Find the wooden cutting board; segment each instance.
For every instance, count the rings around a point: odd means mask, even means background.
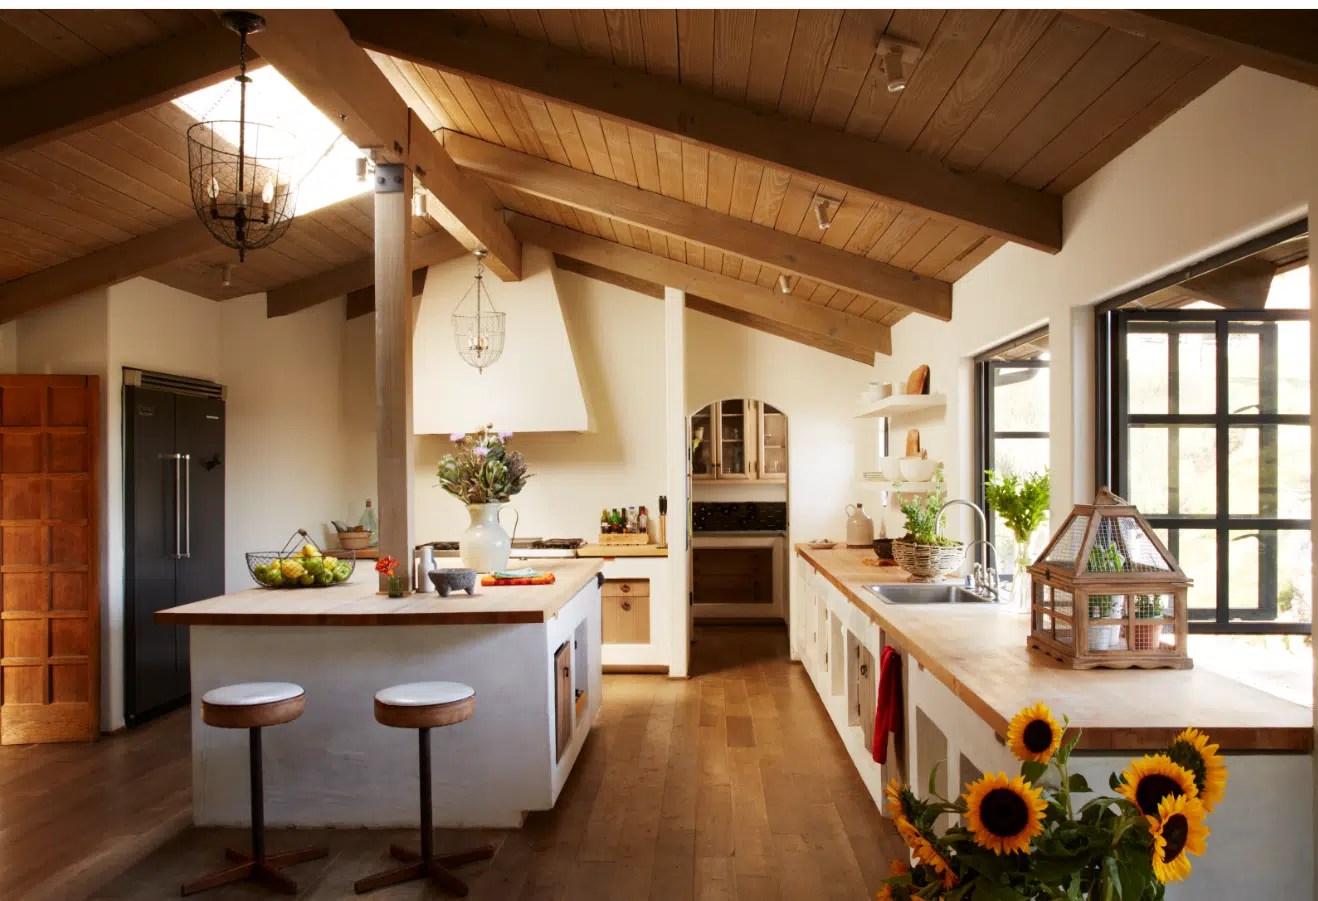
[[[920,434],[918,429],[910,429],[907,434],[906,439],[906,456],[919,456],[921,451],[920,446]]]
[[[924,394],[926,385],[930,370],[928,365],[921,365],[914,370],[908,378],[906,386],[906,393],[909,395],[919,395]]]

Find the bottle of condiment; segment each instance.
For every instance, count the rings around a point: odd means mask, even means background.
[[[648,535],[649,529],[649,520],[646,507],[642,505],[639,510],[638,519],[638,532]]]
[[[639,531],[639,523],[637,509],[635,506],[628,506],[626,514],[626,532],[633,535]]]
[[[601,534],[607,534],[610,528],[609,513],[608,508],[603,508],[601,518],[599,525],[599,530]]]
[[[359,520],[358,525],[362,526],[363,530],[371,533],[370,546],[373,547],[378,546],[378,521],[375,513],[372,507],[371,499],[367,498],[365,502],[365,508],[363,513]]]

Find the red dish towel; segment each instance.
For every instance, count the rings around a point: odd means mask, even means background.
[[[872,757],[876,763],[886,764],[889,734],[897,735],[901,728],[902,706],[901,677],[901,655],[890,646],[886,646],[881,650],[880,667]]]

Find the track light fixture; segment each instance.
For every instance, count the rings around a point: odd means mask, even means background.
[[[780,274],[778,277],[777,284],[779,291],[783,294],[787,294],[791,293],[791,286],[787,274]]]
[[[826,230],[830,226],[837,209],[840,205],[840,201],[825,196],[815,195],[814,210],[819,230]]]
[[[916,45],[897,39],[884,36],[879,42],[876,51],[881,59],[881,64],[886,80],[887,92],[896,93],[906,89],[908,77],[921,51]]]
[[[232,280],[234,264],[230,263],[225,263],[221,268],[221,286],[227,288],[232,286]]]

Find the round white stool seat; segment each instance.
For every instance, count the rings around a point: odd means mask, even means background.
[[[202,696],[201,717],[206,724],[221,728],[256,728],[287,723],[301,716],[305,708],[305,691],[300,685],[284,682],[257,682],[234,684],[213,689]]]
[[[437,681],[439,682],[420,682],[395,685],[377,692],[375,698],[379,703],[391,706],[409,707],[428,706],[453,703],[465,700],[474,696],[475,689],[462,683]]]
[[[256,682],[228,685],[213,689],[205,693],[202,699],[203,703],[221,706],[251,706],[285,701],[304,694],[304,689],[297,684],[284,682]]]
[[[375,717],[381,724],[392,727],[424,729],[452,725],[470,718],[474,712],[475,690],[471,686],[454,682],[418,682],[396,685],[379,691],[375,696]]]

